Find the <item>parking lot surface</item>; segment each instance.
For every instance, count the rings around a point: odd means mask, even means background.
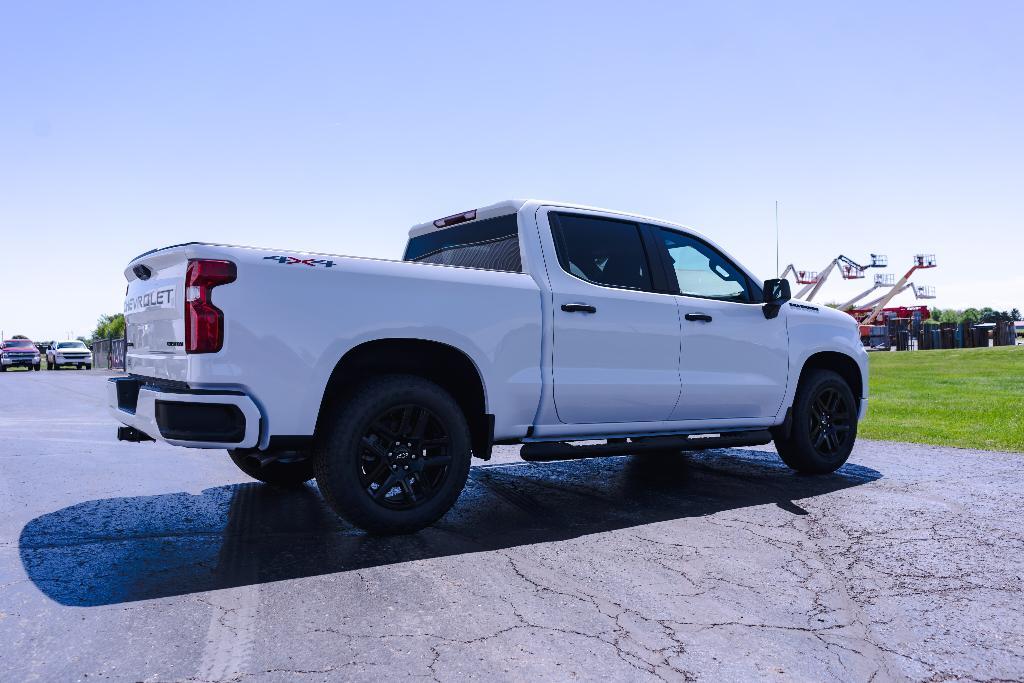
[[[801,680],[1024,680],[1024,516],[1022,456],[882,442],[861,442],[848,465],[832,476],[804,477],[785,469],[770,448],[704,452],[669,458],[611,458],[549,464],[524,464],[510,447],[472,469],[467,489],[454,510],[437,526],[410,537],[372,538],[339,521],[321,502],[314,485],[287,492],[250,481],[219,451],[184,450],[159,444],[119,444],[105,411],[101,373],[70,372],[0,374],[0,680],[371,680],[408,675],[430,679]]]

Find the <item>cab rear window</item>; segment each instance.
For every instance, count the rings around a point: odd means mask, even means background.
[[[517,213],[493,218],[469,222],[418,236],[410,239],[403,260],[503,271],[521,272],[522,268],[518,235]]]

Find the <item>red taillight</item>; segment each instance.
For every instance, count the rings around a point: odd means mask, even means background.
[[[193,354],[218,352],[222,347],[224,335],[224,316],[222,311],[212,304],[210,297],[212,288],[232,282],[236,279],[237,273],[235,264],[228,261],[200,259],[193,259],[188,262],[186,277],[185,304],[185,353]]]

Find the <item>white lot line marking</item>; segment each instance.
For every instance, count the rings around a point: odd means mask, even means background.
[[[201,681],[220,681],[236,678],[243,673],[252,652],[260,601],[259,572],[253,554],[247,552],[246,547],[251,542],[252,496],[255,485],[242,485],[235,490],[230,507],[216,574],[235,587],[210,592],[199,598],[201,602],[210,606],[212,611],[201,660],[195,678]]]

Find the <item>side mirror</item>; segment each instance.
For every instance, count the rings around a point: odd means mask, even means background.
[[[770,279],[763,282],[763,312],[766,319],[771,319],[776,318],[782,305],[792,298],[790,284],[787,279]]]

